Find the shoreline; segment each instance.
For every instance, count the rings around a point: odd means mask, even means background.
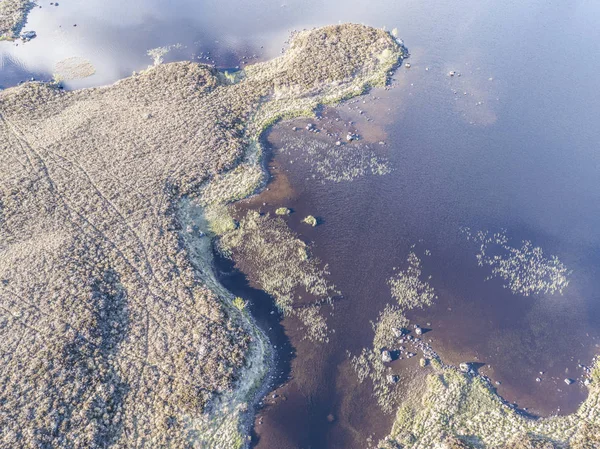
[[[32,0],[4,0],[0,5],[0,42],[5,41],[14,41],[18,39],[27,21],[28,14],[36,6],[36,2]]]

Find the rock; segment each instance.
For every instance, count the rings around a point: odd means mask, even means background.
[[[388,363],[392,361],[392,357],[390,351],[384,350],[381,355],[382,360],[384,363]]]
[[[424,358],[421,358],[419,361],[419,365],[422,367],[426,367],[428,364],[428,360]]]
[[[337,146],[341,146],[341,141],[337,140],[339,141],[336,141],[335,145]]]
[[[306,130],[310,131],[314,129],[315,125],[311,123],[306,125]]]
[[[459,368],[462,372],[466,373],[470,371],[470,364],[466,362],[462,362],[461,364],[460,362]]]
[[[416,327],[415,330],[416,335],[422,335],[423,331],[422,328],[418,327]]]
[[[24,31],[20,36],[21,40],[24,42],[30,41],[30,40],[35,38],[37,35],[35,31]]]
[[[406,64],[405,62],[405,66],[406,68],[410,68],[411,66],[411,64],[407,62]]]
[[[399,376],[397,375],[388,375],[387,378],[388,383],[394,384],[398,382],[399,380]]]
[[[591,379],[587,378],[584,381],[584,385],[587,386],[588,386],[592,383]]]
[[[574,383],[575,382],[574,380],[569,378],[565,378],[564,381],[567,385],[570,385]]]
[[[537,377],[535,380],[537,381],[535,382],[539,382],[537,383],[541,382],[541,378]]]
[[[335,421],[335,416],[333,414],[329,414],[327,417],[327,421],[331,423]]]
[[[393,332],[395,336],[399,338],[403,336],[405,333],[404,329],[400,328],[392,328],[392,332]]]
[[[455,71],[451,71],[447,74],[452,77],[455,76],[456,72]]]

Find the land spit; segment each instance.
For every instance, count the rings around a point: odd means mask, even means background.
[[[281,118],[310,114],[319,104],[334,103],[365,92],[370,86],[385,84],[392,70],[406,53],[389,32],[348,24],[297,33],[283,57],[248,67],[234,77],[226,77],[210,67],[188,62],[160,65],[108,87],[65,92],[53,84],[29,83],[0,92],[0,325],[1,345],[1,445],[9,447],[242,447],[246,445],[248,416],[264,382],[271,353],[267,340],[245,311],[215,279],[209,239],[236,229],[224,205],[253,193],[264,184],[259,135]]]
[[[13,40],[19,37],[19,34],[26,20],[28,12],[35,6],[35,2],[28,0],[0,0],[0,41],[5,40]]]

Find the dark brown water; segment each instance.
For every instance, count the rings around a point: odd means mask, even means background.
[[[386,282],[395,266],[402,267],[413,243],[439,296],[433,308],[409,314],[412,320],[433,330],[424,335],[446,362],[478,361],[506,399],[536,414],[569,413],[586,397],[580,384],[565,386],[564,377],[580,378],[578,363],[587,364],[598,351],[600,331],[600,139],[597,120],[600,115],[600,4],[592,0],[558,1],[537,0],[501,2],[482,0],[424,2],[420,0],[330,1],[281,0],[277,1],[101,1],[65,0],[56,8],[41,0],[25,28],[37,30],[39,37],[26,44],[0,43],[0,89],[28,78],[50,79],[57,61],[74,55],[90,59],[98,69],[94,76],[67,84],[71,88],[109,83],[153,63],[146,50],[180,43],[164,60],[191,59],[229,67],[278,55],[290,30],[348,21],[397,29],[411,52],[411,69],[400,69],[391,91],[376,91],[364,100],[325,113],[329,117],[314,123],[331,131],[348,123],[383,156],[387,156],[394,171],[386,176],[368,176],[349,183],[320,183],[313,180],[306,162],[277,150],[291,132],[291,124],[279,124],[268,136],[274,152],[273,182],[261,196],[239,207],[271,210],[282,205],[295,209],[287,223],[306,240],[315,242],[314,253],[329,264],[332,278],[345,295],[327,319],[335,332],[326,346],[303,341],[296,322],[271,315],[271,299],[251,287],[223,261],[220,265],[227,287],[252,300],[252,309],[280,351],[278,373],[289,380],[268,397],[256,423],[255,442],[257,448],[363,448],[369,435],[376,441],[389,431],[392,416],[382,414],[372,399],[368,383],[358,385],[345,351],[355,354],[373,341],[370,323],[391,299]],[[574,273],[564,295],[515,296],[503,288],[499,280],[484,281],[489,273],[476,265],[475,250],[459,231],[462,226],[495,231],[504,228],[514,245],[526,238],[562,260]],[[322,224],[313,229],[299,222],[307,213],[321,217]],[[306,139],[327,139],[324,132],[315,135],[303,132]],[[417,368],[401,364],[396,369],[408,373]],[[449,78],[451,69],[462,75]]]
[[[345,351],[356,354],[371,343],[373,334],[369,323],[392,298],[386,282],[396,266],[403,267],[413,244],[439,297],[433,308],[408,314],[412,321],[432,330],[425,335],[446,363],[477,362],[497,386],[498,392],[506,399],[536,415],[572,413],[586,396],[581,382],[567,387],[564,378],[582,379],[580,364],[587,365],[598,352],[600,328],[598,239],[594,230],[598,221],[598,136],[577,125],[577,131],[554,122],[571,119],[570,115],[538,104],[547,102],[545,95],[529,95],[529,104],[522,99],[523,92],[514,86],[523,80],[509,67],[462,72],[461,77],[448,77],[445,72],[434,73],[413,56],[411,69],[402,69],[392,91],[375,91],[366,100],[326,111],[324,119],[280,124],[271,131],[268,140],[275,154],[270,169],[274,177],[268,191],[238,207],[271,211],[282,205],[294,210],[288,221],[290,227],[315,245],[315,255],[329,264],[333,279],[346,298],[337,304],[330,322],[336,333],[327,347],[306,344],[295,332],[295,322],[283,320],[292,344],[299,349],[292,365],[292,381],[280,389],[289,400],[268,407],[261,415],[258,447],[364,447],[369,434],[381,439],[389,429],[392,417],[383,415],[369,396],[369,385],[357,385]],[[495,231],[504,228],[514,246],[527,239],[558,256],[574,273],[563,295],[534,295],[527,297],[511,294],[498,279],[486,280],[489,272],[476,264],[476,249],[459,230],[464,226]],[[313,140],[336,142],[325,134],[353,121],[345,129],[356,129],[366,142],[389,159],[394,171],[386,176],[369,176],[346,183],[318,182],[312,177],[311,164],[285,146],[290,137],[300,134],[308,146]],[[322,223],[314,229],[300,222],[308,213],[319,217]],[[306,123],[315,123],[323,131],[316,135],[303,130]],[[498,99],[491,105],[473,105],[493,95]],[[584,116],[598,110],[598,103],[588,103]],[[594,97],[580,85],[573,92]],[[535,116],[530,107],[549,121]],[[302,412],[292,421],[295,409]]]

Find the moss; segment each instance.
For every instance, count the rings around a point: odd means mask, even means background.
[[[281,208],[277,208],[275,212],[277,216],[278,215],[283,216],[288,215],[292,212],[291,211],[289,208],[285,207],[279,207]]]
[[[302,221],[302,222],[314,227],[317,226],[318,222],[317,218],[311,215],[307,215]]]

